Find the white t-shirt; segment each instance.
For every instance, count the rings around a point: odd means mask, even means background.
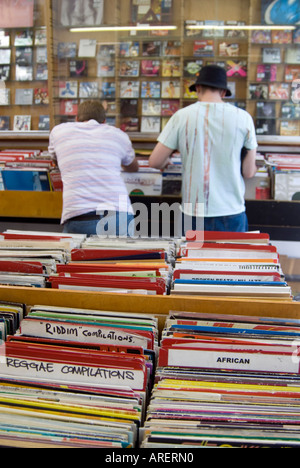
[[[121,175],[121,165],[127,166],[133,162],[135,155],[131,142],[127,134],[115,127],[105,124],[100,124],[93,119],[86,122],[73,122],[60,124],[53,128],[50,134],[49,147],[49,152],[56,156],[59,169],[61,173],[63,185],[63,211],[61,221],[63,223],[70,218],[91,212],[107,210],[128,212],[132,213],[132,209],[126,186]]]
[[[245,188],[244,180],[241,174],[241,150],[243,146],[249,150],[257,148],[257,143],[254,124],[252,118],[249,113],[229,103],[213,103],[197,102],[176,112],[169,121],[157,140],[169,148],[180,151],[183,165],[182,198],[182,209],[184,213],[193,216],[203,216],[210,217],[227,216],[241,213],[246,210],[244,198]]]

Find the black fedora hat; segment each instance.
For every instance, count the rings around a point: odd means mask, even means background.
[[[189,87],[190,92],[196,91],[196,85],[204,85],[220,89],[226,90],[226,96],[228,97],[232,95],[231,91],[228,89],[227,82],[227,77],[225,69],[217,65],[208,65],[203,67],[200,71],[199,75],[195,83]]]

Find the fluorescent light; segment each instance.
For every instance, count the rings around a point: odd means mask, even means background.
[[[132,26],[113,26],[86,27],[70,28],[70,32],[106,32],[111,31],[109,32],[118,31],[134,31],[157,30],[176,30],[178,26],[172,25],[164,25],[166,26],[161,25],[141,24],[142,25]]]
[[[292,30],[296,29],[296,26],[284,25],[236,25],[232,26],[228,25],[190,25],[185,27],[187,28],[185,29],[198,30],[206,29],[229,30]]]

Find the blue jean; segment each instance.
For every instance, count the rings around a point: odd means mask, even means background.
[[[203,218],[191,217],[183,214],[183,219],[182,223],[183,235],[185,235],[186,230],[194,230],[215,231],[238,232],[244,232],[248,231],[248,221],[246,213],[242,211],[242,213],[234,215],[225,216],[217,217],[207,217]]]
[[[108,237],[123,237],[134,236],[134,215],[124,212],[106,211],[96,216],[92,219],[80,219],[65,221],[63,229],[63,233],[70,233],[85,234],[88,236],[96,235]]]

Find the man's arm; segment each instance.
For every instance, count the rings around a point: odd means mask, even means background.
[[[139,170],[139,166],[137,158],[135,157],[131,164],[130,164],[126,166],[122,165],[122,169],[123,168],[125,172],[138,172]]]
[[[173,152],[174,150],[166,146],[159,142],[155,147],[152,153],[149,158],[149,166],[153,168],[159,169],[163,169],[168,163],[169,162],[169,158]]]
[[[242,165],[242,174],[245,179],[253,178],[257,171],[256,160],[256,149],[251,149],[253,150],[248,150],[243,160]]]

